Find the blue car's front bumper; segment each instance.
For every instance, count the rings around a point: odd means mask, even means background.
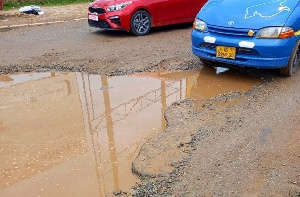
[[[296,38],[294,37],[283,39],[257,39],[253,37],[227,35],[211,33],[204,33],[193,29],[192,36],[192,49],[194,54],[199,57],[204,59],[231,64],[242,66],[250,67],[263,68],[277,68],[284,67],[288,64],[289,58],[291,54],[296,42]],[[216,46],[221,46],[236,47],[236,58],[234,59],[216,58]],[[246,47],[245,44],[240,43],[246,43]]]

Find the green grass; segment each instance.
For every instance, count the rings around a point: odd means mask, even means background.
[[[6,10],[12,9],[15,8],[19,8],[23,6],[33,5],[44,6],[50,6],[65,5],[70,4],[83,3],[90,2],[93,0],[50,0],[46,1],[42,1],[30,2],[32,1],[24,2],[20,3],[8,2],[3,3],[3,9]]]

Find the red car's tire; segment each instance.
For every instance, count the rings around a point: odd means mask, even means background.
[[[143,36],[148,34],[150,30],[151,26],[151,17],[148,12],[141,10],[139,10],[132,15],[131,20],[131,32],[136,35],[139,36]]]

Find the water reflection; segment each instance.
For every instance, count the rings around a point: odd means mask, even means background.
[[[18,74],[0,77],[0,161],[0,196],[103,196],[117,189],[127,190],[138,180],[131,172],[131,165],[144,141],[156,134],[165,130],[165,121],[163,114],[166,108],[173,102],[187,98],[206,98],[226,91],[247,91],[259,80],[250,78],[244,80],[233,73],[224,72],[217,76],[215,68],[205,68],[200,72],[199,70],[178,72],[163,71],[127,76],[111,77],[78,73],[42,73]]]

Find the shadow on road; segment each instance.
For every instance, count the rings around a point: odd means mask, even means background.
[[[181,24],[171,25],[166,26],[156,27],[151,28],[149,35],[146,36],[151,36],[151,34],[155,34],[172,31],[176,30],[187,29],[192,27],[192,23],[185,23]],[[126,31],[118,30],[103,30],[97,29],[91,33],[96,34],[102,35],[114,37],[136,37],[131,33]]]

